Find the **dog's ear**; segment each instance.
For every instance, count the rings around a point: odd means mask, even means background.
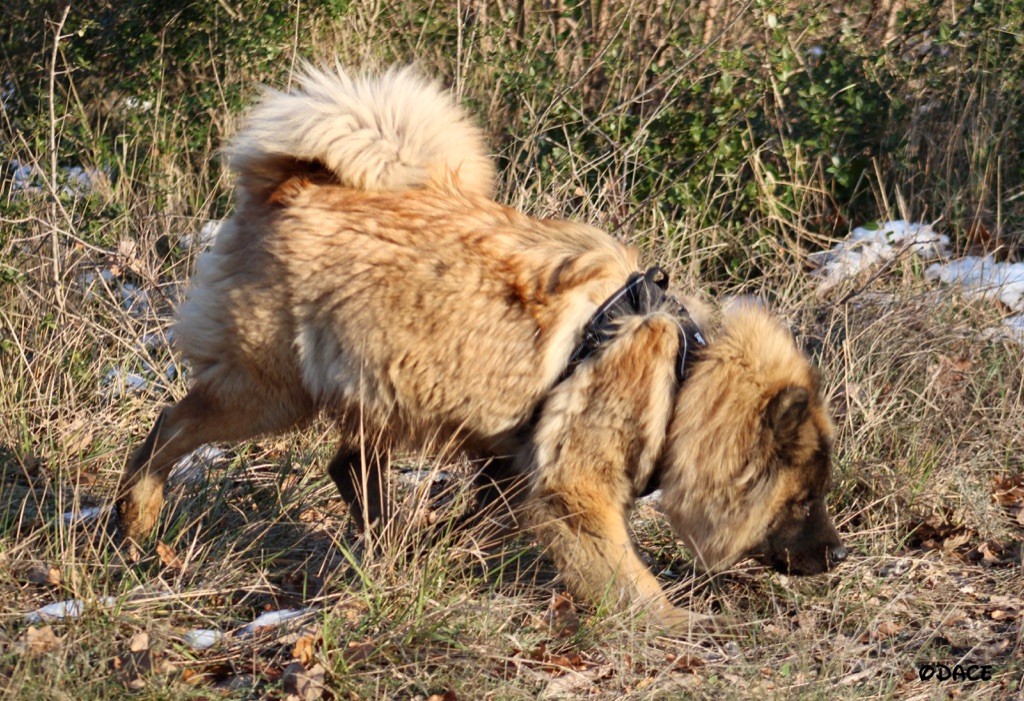
[[[774,396],[767,406],[765,417],[765,425],[774,435],[776,443],[782,445],[790,443],[796,439],[800,428],[808,418],[810,395],[806,387],[793,385],[785,387]]]

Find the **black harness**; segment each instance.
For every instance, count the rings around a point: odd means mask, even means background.
[[[584,328],[582,339],[573,351],[565,369],[559,379],[559,383],[570,377],[582,362],[598,353],[603,346],[616,336],[620,319],[631,316],[645,316],[660,308],[672,315],[679,325],[679,352],[677,368],[677,378],[681,383],[685,378],[695,350],[706,346],[706,342],[698,326],[684,306],[677,300],[667,294],[668,276],[660,267],[652,267],[644,273],[636,272],[630,275],[626,283],[609,297],[597,310]]]
[[[679,325],[679,350],[676,370],[677,380],[680,384],[685,380],[696,351],[707,346],[700,329],[682,303],[667,294],[669,276],[659,267],[652,267],[644,273],[636,272],[630,275],[626,283],[608,298],[597,310],[584,328],[582,339],[573,351],[558,383],[568,379],[583,361],[600,353],[602,347],[615,337],[621,319],[631,316],[645,316],[653,311],[661,309],[672,315]],[[661,471],[655,470],[638,496],[644,496],[658,489]]]

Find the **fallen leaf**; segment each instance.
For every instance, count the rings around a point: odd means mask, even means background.
[[[551,680],[537,698],[544,700],[553,699],[579,698],[590,695],[591,690],[595,688],[598,681],[608,675],[612,670],[611,664],[602,666],[594,666],[584,670],[574,670]]]
[[[864,633],[857,639],[862,645],[873,641],[884,640],[893,637],[903,630],[905,626],[892,621],[883,621],[873,630]]]
[[[314,660],[316,649],[321,641],[318,633],[300,636],[295,642],[292,651],[292,658],[298,661],[305,666],[310,665]]]
[[[560,675],[570,671],[580,671],[590,666],[578,652],[554,653],[548,651],[546,642],[543,642],[529,654],[529,659],[540,664],[536,666],[543,671],[556,675]]]
[[[695,656],[684,654],[677,655],[669,654],[666,657],[671,669],[678,672],[691,673],[697,668],[702,667],[706,664],[704,660]]]
[[[148,650],[150,646],[150,639],[148,633],[143,631],[133,635],[129,642],[129,650],[132,652],[142,652]]]
[[[902,625],[892,621],[883,621],[876,630],[878,637],[883,639],[892,637],[896,635],[904,629]]]
[[[146,676],[153,670],[153,659],[149,647],[149,635],[143,632],[133,636],[129,643],[129,651],[115,657],[112,663],[115,677],[132,690],[140,690],[146,686]]]
[[[282,679],[284,689],[287,694],[296,696],[300,701],[317,701],[323,696],[325,689],[325,668],[318,663],[308,670],[299,662],[293,662],[285,668]]]
[[[93,423],[81,418],[77,418],[64,426],[60,427],[60,439],[65,451],[73,455],[79,455],[85,453],[91,445],[94,439]]]
[[[1009,597],[1005,597],[1003,601],[996,601],[997,597],[993,597],[992,603],[998,605],[988,609],[987,614],[992,620],[999,621],[1011,621],[1015,620],[1021,616],[1022,610],[1021,602],[1012,603],[1004,600]]]
[[[376,645],[371,641],[367,640],[362,642],[349,642],[347,647],[342,653],[342,657],[347,665],[352,665],[365,660],[369,658],[376,649]]]
[[[1015,560],[1019,561],[1019,553],[1014,548],[993,540],[985,540],[964,555],[968,560],[986,566],[994,567],[1014,564]]]
[[[951,536],[942,542],[942,549],[947,552],[957,550],[970,542],[972,535],[970,532],[965,531],[959,534]]]
[[[573,601],[569,596],[556,592],[553,596],[548,608],[546,623],[550,630],[563,637],[571,637],[579,631],[580,625],[580,620]]]
[[[59,586],[62,580],[60,570],[55,567],[50,567],[39,565],[31,568],[27,571],[25,577],[31,583],[39,585],[44,585]]]
[[[176,570],[184,570],[184,564],[177,554],[173,547],[164,543],[163,541],[159,541],[156,546],[156,552],[162,564],[169,569]]]
[[[457,701],[457,698],[454,692],[450,690],[447,690],[442,693],[438,694],[433,694],[428,697],[426,701]]]
[[[231,665],[224,663],[218,663],[196,668],[187,668],[182,671],[181,678],[184,682],[190,685],[196,686],[204,684],[215,684],[221,682],[234,676],[234,669]]]
[[[909,544],[929,550],[944,549],[948,551],[961,548],[978,535],[975,531],[964,526],[952,522],[949,514],[933,514],[914,525]],[[946,548],[945,543],[948,539],[953,539],[952,547]]]
[[[58,649],[64,639],[55,635],[51,626],[45,626],[38,628],[30,625],[15,645],[21,652],[33,655],[38,655]]]
[[[937,389],[947,394],[957,389],[962,385],[973,365],[972,361],[966,357],[951,358],[942,354],[930,367],[929,372],[932,377],[932,382]]]

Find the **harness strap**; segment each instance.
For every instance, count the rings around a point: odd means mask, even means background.
[[[572,375],[578,366],[587,359],[598,353],[603,346],[615,337],[620,319],[630,316],[645,316],[658,308],[664,308],[675,317],[680,327],[679,359],[677,367],[677,378],[681,383],[684,379],[694,350],[706,346],[706,342],[699,328],[683,304],[667,294],[669,279],[667,274],[657,265],[644,273],[636,272],[631,274],[624,285],[613,293],[597,310],[584,328],[580,343],[575,347],[558,381],[563,381]]]
[[[645,316],[655,310],[664,308],[675,318],[679,326],[679,347],[676,371],[677,381],[681,384],[685,379],[696,350],[707,346],[700,329],[682,303],[667,294],[669,277],[660,267],[655,266],[643,273],[635,272],[631,274],[624,285],[613,293],[597,310],[584,328],[580,343],[574,349],[563,372],[558,379],[559,383],[569,378],[581,363],[600,352],[601,348],[615,337],[621,319],[630,316]],[[637,496],[645,496],[658,489],[661,477],[660,470],[655,469]]]

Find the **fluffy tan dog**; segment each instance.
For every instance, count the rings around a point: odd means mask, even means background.
[[[293,93],[268,92],[228,149],[229,164],[238,176],[237,213],[222,227],[212,250],[201,257],[174,336],[194,371],[188,396],[165,410],[126,468],[117,505],[122,533],[134,541],[149,535],[159,515],[167,472],[179,458],[202,444],[280,432],[325,412],[338,421],[342,445],[328,470],[360,521],[387,518],[380,473],[388,450],[451,440],[474,456],[494,458],[480,477],[494,499],[516,474],[529,479],[521,510],[577,594],[622,606],[641,602],[668,626],[689,626],[695,617],[671,604],[631,544],[626,519],[636,496],[660,484],[669,521],[707,569],[722,568],[751,553],[793,573],[818,573],[846,554],[825,509],[832,430],[815,371],[783,326],[758,305],[738,305],[726,312],[709,344],[685,311],[659,291],[657,274],[640,275],[636,251],[594,228],[571,222],[532,218],[493,201],[494,169],[480,132],[446,93],[408,69],[361,77],[308,68]]]

